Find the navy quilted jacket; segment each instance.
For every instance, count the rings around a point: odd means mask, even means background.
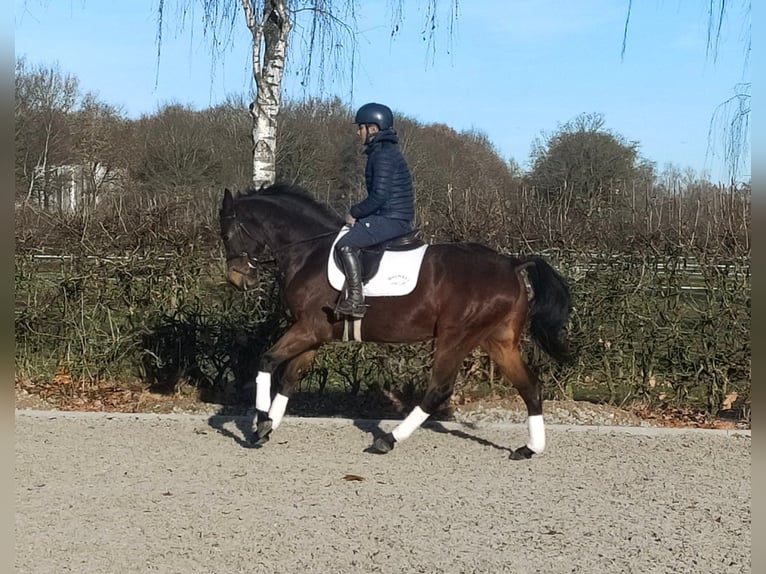
[[[365,171],[365,177],[367,196],[363,201],[351,207],[350,213],[354,218],[359,219],[372,215],[378,215],[392,219],[404,220],[411,223],[414,218],[414,198],[411,174],[399,147],[397,133],[392,128],[375,133],[367,145],[365,152],[368,156]]]

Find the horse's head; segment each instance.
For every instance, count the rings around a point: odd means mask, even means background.
[[[244,290],[254,287],[259,279],[254,271],[260,258],[268,250],[272,262],[278,266],[284,275],[290,275],[292,262],[305,260],[306,252],[318,248],[317,240],[324,239],[325,243],[342,227],[342,220],[325,206],[321,205],[306,191],[301,188],[287,184],[277,184],[259,189],[249,189],[243,194],[232,195],[229,189],[225,190],[220,211],[221,236],[224,244],[227,264],[226,278],[238,288]]]
[[[226,261],[226,279],[240,290],[246,290],[255,286],[257,282],[254,271],[257,258],[265,249],[265,242],[245,226],[245,222],[239,220],[236,208],[236,201],[231,192],[225,189],[219,216],[221,232],[221,236],[224,246]]]

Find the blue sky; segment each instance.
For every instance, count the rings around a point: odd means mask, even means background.
[[[390,2],[362,0],[357,16],[359,31],[353,79],[347,68],[338,80],[326,82],[324,95],[337,95],[352,107],[377,100],[424,123],[445,123],[460,131],[472,129],[485,133],[501,155],[526,167],[532,144],[542,134],[549,134],[581,113],[603,113],[607,128],[639,144],[640,153],[662,169],[667,162],[705,174],[715,181],[728,179],[720,144],[721,131],[715,131],[711,149],[708,133],[715,108],[733,95],[737,83],[751,80],[744,63],[745,48],[740,3],[730,2],[730,17],[724,22],[717,60],[706,54],[707,0],[645,0],[633,2],[625,58],[620,57],[628,0],[462,0],[451,40],[447,12],[440,12],[434,54],[422,37],[425,0],[407,0],[402,29],[392,41]],[[162,103],[177,102],[203,108],[221,102],[228,95],[247,95],[250,91],[249,33],[241,19],[223,56],[213,59],[200,25],[177,30],[172,10],[166,17],[171,23],[165,30],[159,69],[157,63],[156,0],[15,0],[15,56],[25,56],[31,64],[58,65],[62,72],[77,75],[82,90],[96,92],[101,100],[122,108],[130,118],[155,111]],[[285,97],[296,99],[317,93],[314,85],[306,92],[297,81],[299,58],[295,52],[285,83]],[[741,178],[750,178],[750,160],[741,168]],[[439,0],[445,10],[451,1]]]

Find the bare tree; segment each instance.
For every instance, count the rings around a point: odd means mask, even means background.
[[[724,159],[728,167],[730,179],[735,180],[739,174],[742,161],[746,158],[750,150],[750,126],[751,82],[744,82],[736,85],[734,89],[734,95],[717,106],[711,118],[708,133],[708,153],[714,153],[718,146],[722,146]],[[721,139],[715,138],[717,133]]]
[[[239,5],[229,0],[175,0],[182,29],[187,15],[196,7],[201,8],[203,29],[215,54],[221,57],[227,48],[241,10],[246,25],[252,36],[251,50],[255,98],[249,106],[253,124],[253,183],[257,186],[273,183],[276,175],[277,119],[281,107],[282,81],[289,52],[294,52],[296,48],[303,48],[303,56],[300,63],[305,86],[312,75],[318,75],[321,87],[326,74],[339,72],[347,64],[353,68],[357,29],[356,22],[357,0],[240,0]],[[440,0],[428,0],[425,7],[426,23],[425,33],[433,50],[433,40],[438,27],[437,10]],[[158,0],[158,60],[160,55],[164,25],[171,0]],[[403,0],[391,0],[392,12],[392,37],[398,33],[403,22]],[[451,25],[457,17],[458,0],[448,0]],[[297,45],[292,44],[294,39],[301,40]]]
[[[77,78],[61,72],[57,66],[51,67],[40,66],[30,67],[22,57],[16,60],[15,73],[15,98],[14,115],[16,154],[15,165],[17,188],[22,184],[25,190],[24,203],[36,198],[40,205],[47,207],[50,199],[44,186],[52,162],[63,161],[70,147],[62,142],[69,136],[69,117],[75,107],[79,95]]]
[[[139,181],[152,187],[163,187],[178,193],[179,189],[198,186],[213,185],[220,171],[220,162],[223,155],[216,152],[213,146],[213,138],[215,127],[208,112],[199,112],[178,104],[168,104],[151,116],[142,117],[136,125],[136,134],[140,142],[140,153],[132,167],[132,175]]]
[[[85,93],[78,108],[72,115],[73,132],[72,155],[84,179],[81,191],[82,196],[80,200],[84,209],[95,206],[104,191],[115,188],[123,178],[126,165],[123,154],[126,126],[124,115],[120,110],[99,100],[94,93]]]
[[[293,25],[291,15],[287,9],[287,0],[265,0],[262,12],[258,14],[251,0],[242,0],[241,4],[245,13],[246,24],[252,35],[252,54],[253,74],[257,88],[255,101],[250,105],[250,112],[253,118],[253,179],[255,184],[266,183],[273,183],[276,173],[275,156],[276,152],[277,118],[281,102],[281,86],[287,54],[287,46],[288,36]]]
[[[588,216],[599,207],[611,202],[614,196],[641,179],[643,162],[638,153],[638,143],[628,141],[620,135],[605,128],[605,122],[602,114],[582,114],[563,125],[552,135],[539,138],[535,143],[531,156],[533,166],[528,180],[543,197],[549,200],[559,199],[561,195],[570,198],[572,203],[586,208]]]

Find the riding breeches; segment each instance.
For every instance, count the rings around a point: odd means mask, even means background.
[[[352,247],[357,249],[371,246],[405,234],[411,231],[411,224],[407,221],[387,218],[374,215],[357,220],[351,228],[336,244],[336,250],[344,246]]]

